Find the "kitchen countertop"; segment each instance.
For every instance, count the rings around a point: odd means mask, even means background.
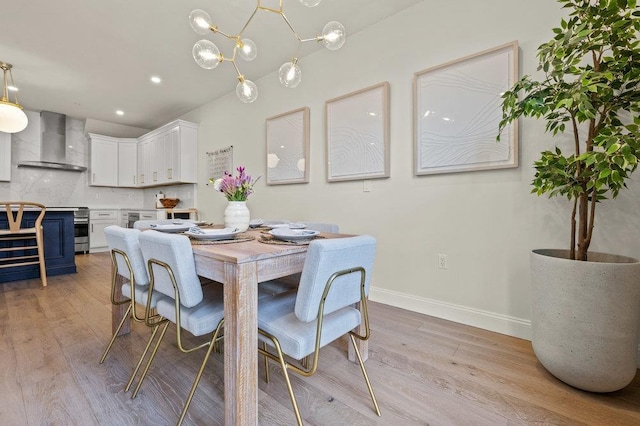
[[[72,212],[80,210],[79,208],[75,207],[48,207],[44,206],[46,207],[46,211],[50,211],[61,212],[68,211]]]

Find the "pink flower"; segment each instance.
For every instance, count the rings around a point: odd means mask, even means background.
[[[210,179],[212,182],[216,191],[222,192],[229,201],[246,201],[248,197],[253,191],[253,186],[260,178],[253,180],[250,175],[245,174],[245,168],[241,166],[237,168],[238,175],[235,177],[225,170],[224,176],[216,180]]]

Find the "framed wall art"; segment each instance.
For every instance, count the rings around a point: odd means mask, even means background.
[[[384,82],[373,86],[326,101],[327,173],[328,182],[351,180],[357,180],[389,177],[389,82]]]
[[[517,122],[503,129],[500,142],[495,142],[502,116],[501,94],[512,86],[517,79],[518,45],[516,41],[424,70],[414,74],[414,166],[416,175],[518,167]]]
[[[309,121],[310,111],[307,106],[299,109],[268,118],[266,122],[267,162],[266,184],[271,185],[301,183],[307,183],[309,179],[309,144],[310,134]]]

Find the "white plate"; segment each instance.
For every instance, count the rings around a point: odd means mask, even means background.
[[[294,241],[308,239],[312,238],[320,233],[314,230],[295,229],[291,229],[287,228],[280,228],[272,229],[269,233],[278,239],[283,240],[290,241]]]
[[[236,234],[242,232],[236,228],[225,228],[223,229],[201,229],[202,234],[188,231],[184,234],[196,239],[203,240],[221,240],[230,239],[234,238]]]
[[[270,229],[287,228],[289,227],[288,223],[264,223],[263,227],[264,226]]]
[[[190,222],[186,222],[180,223],[176,222],[171,224],[159,224],[155,226],[151,227],[151,229],[156,230],[161,232],[174,233],[178,233],[186,231],[190,228],[196,225]]]
[[[307,226],[301,223],[295,223],[291,222],[293,223],[265,223],[264,226],[270,229],[303,229]]]

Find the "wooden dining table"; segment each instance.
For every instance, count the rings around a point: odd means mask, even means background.
[[[224,284],[224,411],[225,425],[258,425],[258,342],[257,323],[258,301],[258,283],[302,272],[308,246],[304,244],[289,245],[283,244],[270,244],[259,241],[264,234],[259,230],[249,230],[236,238],[248,237],[251,241],[215,244],[192,244],[197,274]],[[124,314],[123,305],[113,305],[112,324],[117,325]],[[363,360],[367,360],[368,352],[367,341],[362,341],[359,347]],[[322,233],[321,238],[337,238],[351,236],[343,234],[328,234]],[[355,361],[355,353],[350,346],[349,359]],[[127,333],[129,329],[127,324],[119,334]]]

